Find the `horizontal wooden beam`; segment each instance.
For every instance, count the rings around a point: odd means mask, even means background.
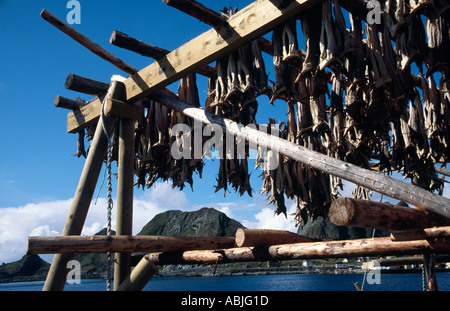
[[[225,21],[227,21],[227,17],[213,10],[194,0],[163,0],[164,3],[181,11],[197,19],[202,22],[214,27],[220,24]],[[260,36],[257,40],[260,49],[268,54],[273,56],[273,47],[272,43],[268,40]]]
[[[66,79],[65,88],[74,91],[86,94],[94,95],[98,96],[99,94],[103,94],[107,92],[109,88],[109,84],[84,77],[71,73]]]
[[[104,111],[106,116],[115,116],[128,119],[137,120],[142,116],[143,112],[143,107],[126,103],[122,101],[113,99],[108,99],[105,103]],[[130,138],[134,141],[134,125],[133,128],[133,137]]]
[[[288,231],[282,230],[260,229],[247,229],[239,228],[236,233],[235,240],[236,238],[236,245],[240,247],[253,246],[269,245],[286,244],[298,243],[303,242],[311,242],[315,241],[304,236]]]
[[[55,237],[41,236],[28,237],[28,247],[27,254],[46,254],[69,253],[81,253],[136,252],[182,251],[196,249],[217,249],[235,247],[235,239],[231,237],[215,238],[191,237],[142,236],[99,236],[59,236]]]
[[[435,170],[436,172],[450,177],[450,170],[448,170],[439,166],[435,166]]]
[[[191,40],[182,46],[125,80],[126,92],[126,102],[133,102],[143,98],[182,78],[189,73],[195,71],[228,54],[246,43],[263,35],[271,30],[276,26],[292,18],[312,6],[321,2],[323,0],[299,0],[287,2],[283,0],[261,0],[251,4],[210,30]],[[68,114],[68,133],[75,133],[87,126],[82,122],[92,122],[98,119],[100,115],[100,107],[97,100],[92,102],[92,108]],[[86,115],[86,111],[92,111],[92,115]]]
[[[275,0],[261,0],[253,3],[239,11],[224,22],[188,42],[156,62],[143,69],[125,81],[127,101],[136,101],[180,79],[187,74],[209,64],[219,58],[228,54],[246,43],[259,37],[270,31],[276,26],[296,16],[315,4],[319,3],[323,0],[297,0],[293,1]]]
[[[110,38],[110,43],[116,46],[138,53],[138,54],[158,60],[166,56],[170,51],[162,48],[151,45],[129,36],[116,30],[112,34]],[[217,75],[216,70],[210,66],[206,66],[201,68],[196,71],[197,73],[207,77],[216,77]]]
[[[409,257],[387,258],[383,258],[376,260],[379,262],[380,266],[398,266],[407,265],[418,264],[422,264],[424,263],[423,256],[414,256],[413,257]],[[439,255],[437,256],[436,257],[436,263],[443,263],[450,262],[450,256],[446,255]]]
[[[83,102],[78,100],[75,100],[58,95],[56,97],[55,95],[54,103],[55,107],[73,110],[79,109],[87,104]]]
[[[77,133],[82,129],[87,127],[95,123],[99,120],[102,103],[102,100],[97,97],[88,104],[78,109],[74,110],[67,115],[67,133]]]
[[[431,239],[438,239],[442,238],[447,240],[447,242],[450,242],[450,226],[444,226],[446,227],[427,228],[420,230],[415,230],[399,232],[395,232],[391,233],[391,239],[394,241],[408,241],[412,240]]]
[[[217,262],[221,263],[288,260],[309,259],[346,258],[351,258],[367,256],[410,255],[434,253],[445,254],[450,254],[450,243],[439,240],[435,241],[429,241],[425,240],[413,241],[394,242],[389,237],[382,238],[330,241],[323,242],[301,243],[278,245],[234,248],[219,250],[201,250],[178,252],[150,253],[145,256],[148,260],[153,262],[157,265],[176,264],[212,264]]]
[[[432,227],[437,226],[450,225],[450,218],[444,217],[421,209],[395,205],[379,202],[349,198],[338,198],[332,202],[328,214],[330,221],[337,226],[348,226],[368,228],[373,228],[389,230],[406,230]]]

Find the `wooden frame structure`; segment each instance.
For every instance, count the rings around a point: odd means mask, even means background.
[[[172,52],[154,47],[117,32],[113,33],[110,42],[158,60],[141,70],[133,68],[70,27],[45,10],[40,14],[43,18],[93,52],[130,75],[124,82],[115,82],[110,85],[74,75],[70,75],[65,83],[67,88],[98,96],[93,101],[83,103],[57,96],[55,106],[73,110],[67,115],[68,133],[75,133],[97,123],[90,149],[61,238],[55,239],[30,238],[29,253],[50,252],[56,253],[43,290],[63,290],[66,276],[66,264],[76,252],[117,252],[115,263],[115,290],[138,289],[137,282],[144,286],[155,272],[155,264],[182,263],[202,263],[313,258],[347,257],[386,254],[421,254],[450,253],[448,238],[450,232],[448,228],[426,229],[433,226],[448,226],[450,217],[450,200],[431,192],[306,148],[282,138],[276,137],[251,128],[240,127],[237,123],[181,101],[165,87],[193,72],[212,77],[216,70],[208,65],[219,58],[227,55],[246,43],[258,38],[324,0],[258,0],[227,19],[192,0],[165,0],[164,2],[206,22],[214,27]],[[381,203],[376,207],[380,217],[393,217],[392,223],[405,218],[411,218],[406,229],[415,229],[413,236],[399,234],[390,238],[349,241],[294,241],[291,236],[274,232],[249,232],[250,243],[244,244],[242,234],[237,244],[227,239],[206,242],[178,239],[143,237],[131,237],[133,202],[134,125],[143,108],[139,100],[150,98],[204,124],[214,124],[226,131],[249,142],[272,149],[287,157],[330,175],[336,176],[391,197],[415,205],[418,209],[405,208],[401,210]],[[108,238],[79,237],[84,223],[107,149],[107,140],[100,119],[102,101],[106,102],[105,114],[109,124],[119,119],[117,230],[117,236]],[[353,217],[348,216],[348,204],[336,203],[334,215],[341,220],[346,217],[347,225],[360,225],[396,229],[390,222],[379,223],[374,218],[365,223],[361,219],[368,220],[364,213],[372,208],[367,202],[353,202]],[[365,18],[367,10],[365,1],[342,0],[343,7]],[[137,250],[150,252],[131,274],[130,253]],[[270,43],[260,38],[258,43],[270,52]],[[271,241],[269,245],[260,245],[261,233],[264,241]],[[157,240],[158,247],[150,242]]]

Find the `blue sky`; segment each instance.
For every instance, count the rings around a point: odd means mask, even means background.
[[[64,89],[65,78],[71,73],[91,78],[99,81],[108,82],[113,74],[127,75],[89,51],[42,19],[39,15],[44,8],[64,21],[70,10],[66,8],[67,0],[26,1],[22,0],[0,0],[0,117],[0,263],[19,259],[25,254],[27,237],[31,235],[60,235],[84,164],[84,159],[75,158],[77,135],[66,133],[68,111],[53,107],[54,96],[59,95],[75,99],[77,96],[90,101],[90,96]],[[211,28],[180,11],[166,5],[160,0],[153,1],[79,0],[81,4],[81,23],[74,28],[139,70],[151,64],[152,60],[109,44],[109,38],[115,29],[153,45],[173,50]],[[194,210],[204,206],[215,207],[251,228],[271,228],[296,231],[292,217],[286,219],[282,216],[274,217],[274,206],[267,204],[266,195],[258,195],[263,182],[259,178],[261,171],[252,171],[251,182],[254,192],[253,198],[229,192],[225,198],[222,191],[214,193],[218,161],[205,160],[204,179],[195,178],[193,191],[187,187],[182,193],[166,184],[158,184],[150,190],[135,189],[134,214],[134,233],[139,232],[143,225],[158,213],[169,209]],[[83,233],[87,235],[94,234],[105,226],[106,220],[106,190],[104,186],[98,193],[98,201],[91,206]],[[268,104],[267,98],[259,97],[258,123],[267,123],[269,116],[281,120],[286,120],[287,105],[283,102],[275,102],[274,106]],[[229,6],[242,8],[254,1],[221,0],[209,1],[203,0],[203,4],[217,11]],[[198,76],[199,95],[203,103],[206,96],[207,80]],[[270,80],[275,80],[271,58],[266,57],[266,66]],[[352,186],[345,188],[343,194],[351,196]],[[287,212],[294,212],[294,205],[290,201]],[[179,83],[175,83],[168,88],[176,92]],[[99,183],[103,176],[103,167]],[[303,42],[298,43],[303,49]]]
[[[66,0],[25,1],[21,0],[0,0],[0,30],[2,41],[0,48],[0,135],[0,263],[18,259],[24,254],[27,236],[32,235],[59,235],[62,229],[84,164],[84,159],[75,157],[77,136],[66,132],[68,110],[54,108],[53,101],[56,95],[72,98],[80,97],[88,101],[92,97],[65,89],[64,84],[68,74],[73,73],[107,83],[113,74],[127,75],[112,65],[95,55],[42,19],[39,14],[45,8],[65,22],[69,11]],[[81,0],[81,24],[73,27],[135,68],[141,69],[151,64],[153,60],[109,44],[109,37],[115,29],[153,45],[172,50],[211,28],[207,25],[158,1]],[[251,182],[255,192],[253,198],[229,192],[225,198],[222,191],[214,193],[218,161],[206,160],[203,179],[195,178],[194,191],[188,188],[182,192],[173,189],[168,185],[157,185],[154,189],[143,191],[135,188],[135,221],[134,226],[137,231],[157,213],[169,209],[193,210],[205,206],[214,206],[251,227],[273,227],[294,230],[293,220],[273,216],[274,205],[268,206],[265,195],[258,195],[262,184],[259,178],[260,171],[253,172]],[[99,191],[97,205],[92,204],[83,234],[93,234],[104,226],[106,186]],[[257,121],[268,123],[268,116],[275,116],[277,120],[285,119],[286,109],[285,104],[270,106],[267,99],[259,98],[260,108]],[[201,1],[207,6],[217,11],[229,6],[243,8],[253,1]],[[197,77],[202,103],[206,95],[207,82],[205,78]],[[265,64],[274,81],[271,58]],[[178,82],[168,87],[176,93]]]

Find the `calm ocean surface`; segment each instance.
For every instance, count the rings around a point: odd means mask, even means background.
[[[285,275],[268,275],[246,276],[216,277],[161,278],[153,278],[144,289],[144,291],[356,291],[354,284],[356,282],[363,283],[363,274],[287,274]],[[410,273],[412,274],[381,274],[380,279],[380,284],[370,284],[366,281],[364,285],[364,291],[422,291],[422,274]],[[81,280],[81,284],[77,285],[70,285],[66,284],[65,291],[105,291],[106,287],[106,280]],[[43,286],[44,282],[24,282],[22,283],[10,283],[0,284],[0,291],[41,291]],[[438,287],[439,291],[450,291],[450,273],[437,273]]]

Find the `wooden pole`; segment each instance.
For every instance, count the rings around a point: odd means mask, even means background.
[[[119,100],[111,99],[107,99],[104,109],[106,115],[108,116],[112,115],[133,120],[138,120],[142,116],[143,110],[142,106],[133,105]]]
[[[413,240],[432,239],[436,239],[440,238],[447,239],[450,243],[450,225],[445,227],[429,228],[418,230],[412,230],[401,232],[394,232],[390,234],[392,241],[409,241]]]
[[[437,166],[435,166],[436,173],[437,172],[439,173],[450,177],[450,170],[448,170],[444,168]]]
[[[119,144],[118,157],[118,182],[117,205],[117,214],[116,235],[132,235],[133,196],[133,192],[135,153],[134,149],[135,139],[135,119],[120,118]],[[114,282],[115,291],[131,272],[131,253],[116,253],[115,258]]]
[[[128,74],[132,75],[139,71],[135,68],[127,64],[119,58],[115,56],[85,36],[66,24],[44,8],[40,15],[42,18],[66,34],[89,50]]]
[[[181,11],[213,27],[218,25],[227,19],[219,13],[214,11],[200,3],[194,0],[163,0],[163,4],[164,3]]]
[[[206,111],[165,95],[159,92],[157,92],[149,96],[156,101],[172,108],[195,120],[199,121],[207,125],[213,125],[218,126],[226,132],[235,136],[243,139],[255,145],[271,149],[292,159],[311,166],[328,174],[344,179],[393,198],[397,199],[438,214],[446,218],[450,218],[450,200],[421,188],[384,175],[379,174],[357,166],[308,149],[279,137],[274,136],[255,129],[249,126],[245,127],[231,120],[217,116]]]
[[[435,226],[450,225],[450,219],[430,212],[427,212],[423,209],[413,208],[372,201],[349,198],[338,198],[332,202],[329,211],[328,216],[331,222],[338,226],[351,226],[367,228],[373,228],[391,230],[405,230],[423,228],[427,228]]]
[[[150,261],[145,257],[143,257],[130,274],[122,283],[117,289],[117,291],[141,291],[151,279],[158,271],[158,269],[156,265]]]
[[[110,38],[110,43],[116,46],[138,53],[138,54],[158,60],[166,56],[170,51],[162,48],[151,45],[129,36],[116,30],[112,34]],[[214,68],[209,66],[205,66],[197,70],[196,72],[204,76],[209,77],[215,77],[217,74]]]
[[[407,257],[389,258],[385,258],[377,259],[381,266],[399,266],[406,265],[419,264],[423,264],[424,260],[423,256],[416,256],[412,257]],[[443,263],[450,262],[450,256],[446,256],[440,255],[442,256],[436,256],[436,263]]]
[[[168,54],[163,58],[146,67],[125,81],[126,89],[126,101],[133,102],[146,97],[152,93],[158,91],[176,81],[190,73],[211,63],[219,58],[227,55],[239,47],[270,31],[276,26],[296,16],[311,7],[321,2],[321,0],[296,0],[289,3],[281,1],[263,0],[249,5],[228,19],[226,24],[217,26],[195,38]],[[79,121],[76,113],[68,113],[68,133],[76,133],[86,126],[81,117]],[[90,123],[100,116],[98,108],[90,107],[85,111],[92,108],[92,115],[86,116]]]
[[[430,255],[424,254],[424,260],[427,256],[428,258],[427,262],[428,270],[428,275],[427,273],[428,281],[428,291],[438,291],[438,286],[436,276],[435,266],[436,264],[436,255],[434,254],[428,254]]]
[[[142,235],[134,236],[122,236],[118,235],[110,236],[103,236],[99,235],[91,236],[84,236],[74,235],[72,236],[34,236],[28,238],[28,245],[27,254],[45,254],[68,253],[93,253],[122,252],[126,253],[137,252],[162,252],[175,251],[198,250],[205,250],[229,248],[235,247],[235,239],[231,237],[219,237],[215,238],[201,237],[183,237],[149,236]]]
[[[76,235],[80,235],[85,221],[95,188],[106,154],[108,142],[100,121],[97,126],[89,152],[79,181],[66,223],[62,232],[62,236]],[[63,290],[67,273],[66,263],[73,257],[73,254],[68,254],[57,254],[55,255],[46,279],[43,289],[45,291],[50,291]],[[121,98],[123,94],[123,84],[113,81],[109,90],[106,96],[108,98]],[[108,117],[107,127],[111,130],[116,117]]]
[[[245,229],[239,228],[236,233],[235,240],[236,238],[236,245],[239,247],[256,246],[267,245],[288,244],[304,242],[313,242],[313,240],[303,236],[294,233],[289,231],[280,230],[260,229]]]
[[[66,79],[65,88],[74,91],[86,94],[93,95],[98,95],[103,94],[107,92],[109,87],[109,84],[98,81],[71,73]]]
[[[151,253],[146,255],[147,259],[153,262],[157,265],[176,264],[214,264],[217,260],[221,263],[243,262],[264,261],[268,260],[272,261],[306,259],[349,258],[368,256],[409,255],[435,253],[450,254],[450,243],[441,240],[433,241],[424,240],[395,242],[388,237],[386,238],[360,239],[302,243],[279,245],[235,248],[215,250]]]
[[[194,0],[163,0],[163,4],[164,3],[185,13],[213,27],[215,27],[224,22],[227,21],[227,18],[219,13],[213,10]],[[265,38],[261,37],[257,39],[260,49],[268,54],[273,56],[273,44]]]
[[[78,109],[86,105],[87,104],[81,101],[75,100],[58,95],[57,95],[54,100],[54,103],[55,107],[73,110]]]

